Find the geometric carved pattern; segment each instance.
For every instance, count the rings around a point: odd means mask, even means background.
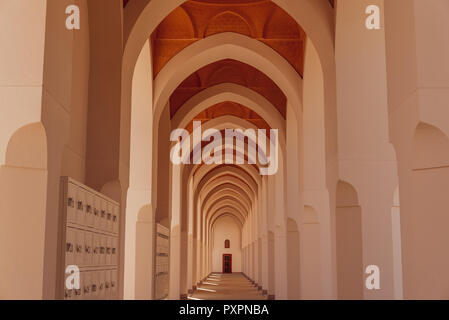
[[[198,70],[185,79],[172,94],[170,98],[170,116],[172,118],[182,105],[189,99],[201,91],[215,85],[223,83],[234,83],[248,88],[260,94],[273,104],[283,117],[286,118],[286,97],[279,87],[266,75],[250,65],[231,59],[225,59],[208,65]]]
[[[269,0],[192,0],[184,3],[168,15],[160,24],[151,36],[153,52],[153,76],[155,77],[169,60],[183,49],[195,42],[215,34],[225,32],[235,32],[259,40],[279,53],[294,67],[298,74],[303,75],[304,56],[306,35],[296,21],[282,9]]]

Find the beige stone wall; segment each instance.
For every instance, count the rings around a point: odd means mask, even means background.
[[[65,146],[63,153],[61,176],[70,176],[79,181],[85,183],[86,154],[87,134],[87,120],[88,114],[89,92],[90,56],[90,30],[89,25],[88,4],[88,0],[81,0],[78,4],[80,8],[81,16],[81,29],[74,32],[73,43],[72,80],[70,118],[70,131],[69,140]]]
[[[242,272],[241,247],[241,230],[232,217],[226,217],[218,219],[215,224],[213,230],[212,265],[212,272],[222,273],[223,254],[232,254],[232,272]],[[226,250],[224,246],[225,240],[230,240],[230,248]]]

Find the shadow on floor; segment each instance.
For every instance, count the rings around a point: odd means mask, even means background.
[[[213,273],[190,295],[188,297],[189,300],[267,300],[266,296],[262,295],[262,291],[258,290],[249,280],[240,273],[227,274]]]

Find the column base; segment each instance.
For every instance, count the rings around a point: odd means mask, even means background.
[[[180,296],[180,300],[187,300],[188,296],[187,294],[181,294]]]
[[[267,300],[275,300],[275,295],[268,295]]]

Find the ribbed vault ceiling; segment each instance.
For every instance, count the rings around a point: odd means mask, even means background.
[[[272,48],[284,57],[295,69],[301,75],[303,74],[304,56],[306,35],[296,21],[282,9],[269,0],[249,1],[207,1],[188,1],[184,3],[164,19],[152,35],[153,61],[153,71],[155,77],[168,61],[183,49],[195,42],[212,35],[224,32],[233,32],[257,39]]]
[[[179,109],[186,101],[199,92],[212,86],[224,83],[233,83],[250,88],[264,97],[273,104],[284,118],[286,117],[286,106],[287,98],[278,86],[267,76],[255,68],[244,63],[230,59],[224,59],[210,64],[198,70],[185,79],[172,94],[170,98],[170,113],[172,118]]]

